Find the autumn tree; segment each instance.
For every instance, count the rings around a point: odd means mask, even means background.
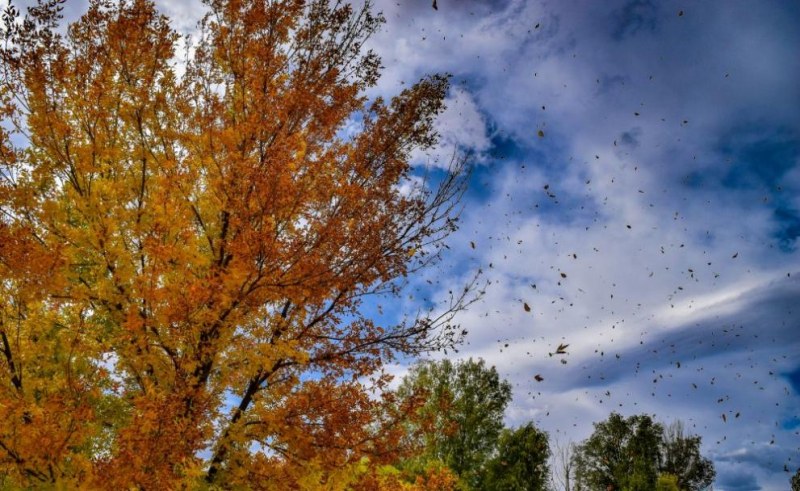
[[[351,487],[352,491],[457,491],[459,483],[457,476],[448,468],[439,462],[429,462],[427,466],[419,472],[410,473],[402,471],[390,465],[369,468]]]
[[[427,361],[415,364],[398,389],[399,400],[404,400],[423,394],[427,401],[416,412],[415,426],[406,431],[413,438],[417,440],[413,443],[424,448],[421,455],[404,463],[405,467],[426,467],[429,461],[442,462],[455,472],[470,489],[480,489],[480,479],[485,471],[484,466],[493,453],[502,430],[504,410],[511,399],[511,385],[500,377],[495,367],[487,367],[484,361],[471,359],[455,362],[446,359],[437,362]]]
[[[63,0],[42,0],[22,14],[12,3],[4,10],[0,105],[0,437],[0,480],[11,487],[52,486],[104,489],[168,489],[206,484],[272,489],[343,489],[366,460],[375,465],[394,458],[401,433],[399,422],[409,407],[368,395],[387,383],[380,366],[397,354],[412,355],[452,344],[459,337],[451,316],[469,301],[470,289],[457,290],[448,303],[394,325],[381,325],[364,314],[363,302],[373,295],[398,295],[408,275],[434,264],[444,238],[453,231],[464,178],[460,162],[435,184],[408,189],[410,151],[435,143],[432,120],[441,111],[448,86],[446,76],[428,77],[389,100],[365,98],[365,90],[377,84],[381,60],[363,45],[384,20],[369,8],[324,0],[204,0],[207,12],[185,53],[177,50],[180,38],[150,0],[91,0],[87,13],[65,29],[60,12]]]

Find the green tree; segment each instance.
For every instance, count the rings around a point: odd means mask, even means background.
[[[417,411],[417,422],[412,432],[423,450],[420,456],[403,464],[407,467],[421,466],[426,460],[439,460],[459,475],[466,488],[478,488],[484,465],[493,452],[502,428],[504,411],[511,398],[511,384],[501,379],[494,367],[487,367],[483,360],[469,360],[454,363],[448,360],[437,362],[428,361],[417,364],[404,379],[397,393],[403,399],[425,395],[427,400]]]
[[[660,471],[675,476],[679,490],[695,491],[707,488],[714,480],[716,473],[712,462],[700,454],[701,437],[696,435],[685,435],[682,422],[676,421],[667,428],[662,438],[661,451],[661,466]]]
[[[707,488],[713,481],[716,474],[712,462],[700,454],[701,437],[696,435],[686,435],[682,423],[678,420],[666,429],[647,415],[638,415],[625,418],[613,412],[607,421],[596,424],[594,433],[576,451],[573,461],[576,471],[577,488],[602,491],[610,490],[630,491],[659,489],[664,490],[697,491]]]
[[[800,491],[800,468],[798,468],[794,476],[793,475],[790,482],[791,484],[791,491]]]
[[[481,489],[488,491],[544,491],[547,487],[549,468],[547,462],[550,454],[547,433],[537,429],[531,422],[515,430],[504,429],[498,441],[496,454],[487,462]]]
[[[595,432],[577,449],[575,466],[578,487],[594,490],[650,491],[655,488],[659,470],[659,448],[663,433],[663,427],[646,415],[638,415],[625,418],[613,412],[606,421],[595,424]]]

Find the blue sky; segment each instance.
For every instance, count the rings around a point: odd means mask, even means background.
[[[372,40],[386,68],[375,94],[391,95],[428,72],[453,73],[453,84],[447,112],[439,119],[442,147],[417,157],[417,166],[442,165],[455,147],[473,153],[477,168],[467,198],[461,229],[451,240],[452,256],[435,273],[444,291],[464,281],[475,270],[482,267],[491,283],[482,302],[458,319],[470,333],[458,356],[486,358],[514,385],[514,399],[505,416],[510,426],[532,420],[559,440],[581,441],[612,409],[627,414],[650,413],[667,424],[678,417],[703,438],[703,452],[714,460],[719,474],[714,488],[729,491],[787,489],[789,476],[800,464],[800,306],[800,111],[800,6],[795,2],[656,2],[640,1],[570,2],[439,0],[436,12],[427,1],[377,1],[388,20],[385,30]],[[560,343],[569,343],[567,365],[548,355]]]
[[[783,490],[800,462],[800,77],[800,4],[793,1],[606,1],[440,0],[434,11],[429,0],[375,0],[388,22],[370,45],[383,56],[384,75],[370,96],[390,96],[426,74],[446,72],[453,75],[447,110],[436,123],[442,138],[439,148],[413,156],[418,169],[443,166],[455,149],[472,154],[476,168],[466,197],[461,229],[450,239],[450,254],[436,271],[431,300],[440,300],[481,268],[490,284],[483,299],[456,320],[470,332],[457,357],[483,357],[514,385],[514,399],[505,416],[509,426],[533,421],[560,442],[583,440],[613,410],[626,414],[650,413],[667,424],[677,418],[703,437],[703,452],[715,460],[718,476],[715,488],[724,491]],[[199,1],[156,1],[178,30],[191,30],[200,11]],[[560,343],[570,344],[564,361],[547,355]],[[400,310],[415,312],[423,299],[405,300]],[[399,363],[389,368],[400,376],[408,369]],[[72,2],[67,12],[80,12],[83,2]]]

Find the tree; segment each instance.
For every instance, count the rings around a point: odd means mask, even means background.
[[[444,239],[455,227],[455,208],[465,183],[461,162],[435,186],[406,192],[410,151],[435,143],[432,120],[441,111],[448,86],[446,76],[427,77],[390,100],[367,101],[363,92],[378,81],[380,59],[362,46],[384,20],[369,10],[326,0],[205,0],[208,11],[183,62],[175,49],[180,38],[150,0],[92,0],[85,16],[64,30],[60,13],[63,0],[43,0],[22,15],[12,4],[5,9],[0,92],[0,418],[0,478],[14,487],[51,486],[105,489],[198,487],[201,482],[268,489],[342,489],[367,456],[374,466],[393,458],[408,407],[370,397],[367,381],[380,390],[388,380],[380,369],[387,360],[452,345],[459,338],[451,316],[469,302],[470,285],[441,308],[395,325],[378,325],[360,309],[368,295],[399,294],[405,277],[434,263]],[[348,122],[357,122],[354,134],[341,131]]]
[[[800,491],[800,469],[799,467],[795,474],[791,478],[790,482],[791,486],[791,491]]]
[[[647,491],[655,488],[659,470],[659,447],[663,431],[662,426],[646,415],[638,415],[625,418],[613,412],[606,421],[594,425],[595,429],[592,435],[577,448],[575,464],[577,487],[593,490],[606,490]]]
[[[681,490],[698,491],[706,488],[713,483],[716,473],[712,462],[700,454],[701,437],[696,435],[685,435],[682,422],[676,421],[665,429],[661,445],[661,464],[660,471],[671,475],[676,478],[677,487]]]
[[[599,490],[612,489],[616,490],[673,489],[696,491],[705,489],[714,482],[715,472],[712,462],[700,454],[701,437],[694,435],[685,435],[682,422],[676,421],[666,429],[647,415],[639,415],[625,418],[613,412],[607,421],[595,425],[595,431],[577,450],[574,461],[578,487]]]
[[[551,453],[552,464],[551,465],[551,488],[560,491],[571,491],[574,480],[576,445],[571,441],[562,444],[557,437],[552,443],[553,449]]]
[[[548,482],[549,468],[547,462],[550,455],[547,434],[539,430],[530,422],[514,430],[505,429],[501,434],[497,443],[496,452],[487,463],[480,489],[491,491],[546,491]]]
[[[477,490],[484,465],[493,452],[502,429],[504,411],[511,398],[511,385],[500,378],[495,368],[486,366],[483,360],[476,361],[470,360],[454,363],[449,360],[422,362],[414,366],[404,379],[398,391],[399,399],[403,400],[423,394],[427,397],[425,404],[419,408],[417,415],[417,427],[410,432],[424,450],[422,457],[405,462],[405,466],[419,466],[430,460],[442,461],[459,476],[467,486]]]

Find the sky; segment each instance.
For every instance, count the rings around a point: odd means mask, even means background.
[[[382,55],[385,70],[375,93],[389,96],[428,73],[451,73],[453,83],[446,112],[438,119],[441,147],[415,157],[418,167],[444,166],[454,149],[470,155],[475,166],[458,233],[451,238],[449,255],[433,275],[438,281],[433,297],[463,283],[478,268],[490,283],[482,300],[456,320],[470,332],[455,358],[482,357],[514,385],[514,397],[505,416],[509,427],[532,421],[561,442],[581,442],[612,410],[627,415],[646,413],[667,424],[678,418],[703,439],[702,452],[713,460],[718,474],[714,488],[725,491],[784,490],[800,462],[800,146],[800,4],[791,1],[659,2],[654,1],[552,2],[508,0],[438,0],[438,11],[426,0],[376,1],[387,20],[384,30],[372,39],[372,47]],[[549,356],[561,342],[569,345],[565,356]],[[396,365],[400,376],[408,367]]]
[[[612,410],[627,415],[647,413],[666,424],[678,419],[703,438],[702,452],[714,461],[718,476],[713,488],[723,491],[785,490],[800,461],[800,77],[800,4],[795,1],[686,1],[606,0],[602,1],[438,0],[436,11],[429,0],[375,0],[388,22],[369,42],[383,59],[383,76],[368,96],[391,96],[429,73],[452,74],[447,110],[438,119],[439,147],[413,155],[417,173],[441,169],[454,151],[469,156],[474,167],[458,232],[450,238],[448,254],[432,276],[426,294],[440,300],[480,270],[488,283],[484,297],[455,320],[470,333],[452,358],[483,358],[514,386],[514,396],[505,416],[509,427],[532,421],[558,442],[581,442]],[[191,31],[201,10],[198,0],[157,0],[178,31]],[[404,299],[399,310],[415,310],[422,299]],[[68,3],[68,18],[83,9],[83,1]],[[568,344],[566,356],[549,356],[559,344]],[[397,362],[389,370],[401,377],[409,367]]]

